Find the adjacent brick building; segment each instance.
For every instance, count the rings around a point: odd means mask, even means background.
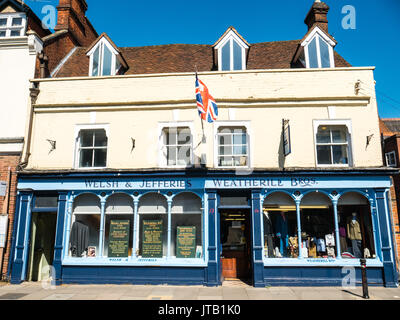
[[[29,158],[29,153],[22,159],[22,153],[29,143],[29,139],[25,138],[31,126],[31,99],[35,97],[35,88],[31,88],[29,79],[48,76],[73,47],[87,45],[95,40],[98,35],[84,14],[88,8],[85,0],[60,0],[58,22],[55,33],[51,33],[47,28],[43,27],[42,22],[30,8],[21,0],[0,0],[0,71],[8,76],[0,79],[1,94],[0,99],[0,181],[3,192],[0,192],[0,215],[7,218],[7,235],[0,235],[5,238],[4,248],[0,248],[0,279],[4,279],[7,273],[13,232],[16,196],[17,172]]]

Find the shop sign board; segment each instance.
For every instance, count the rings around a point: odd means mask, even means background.
[[[196,226],[177,226],[176,253],[176,258],[195,258],[196,250]]]
[[[110,227],[108,247],[108,257],[128,257],[129,245],[130,224],[130,220],[110,220]]]
[[[1,215],[0,218],[0,248],[4,248],[5,246],[7,232],[8,220],[8,216],[5,215]]]
[[[3,181],[0,181],[0,196],[4,197],[6,194],[7,183]]]
[[[142,231],[143,229],[142,257],[148,258],[161,257],[163,256],[163,220],[143,220]]]

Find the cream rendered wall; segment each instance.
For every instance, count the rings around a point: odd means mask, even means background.
[[[250,124],[251,161],[253,168],[316,167],[313,120],[341,119],[351,120],[353,161],[355,167],[372,167],[383,166],[380,152],[379,129],[372,68],[347,68],[323,70],[276,70],[204,73],[199,75],[206,84],[217,101],[220,114],[218,120],[239,123],[244,120]],[[81,124],[109,124],[108,168],[119,169],[159,168],[159,122],[192,122],[194,129],[194,147],[200,143],[202,135],[201,123],[197,113],[194,97],[194,77],[191,73],[162,75],[40,80],[40,93],[35,107],[34,122],[29,169],[69,169],[74,167],[75,137],[75,126]],[[215,124],[203,123],[208,143],[202,144],[195,150],[196,156],[207,155],[207,167],[214,167]],[[284,160],[281,154],[281,131],[283,118],[290,120],[292,141],[292,153]],[[49,153],[50,145],[45,139],[57,140],[57,149]],[[355,83],[360,80],[362,90],[356,95]],[[131,137],[136,140],[136,148],[131,152]],[[373,134],[369,147],[366,147],[366,137]]]
[[[25,136],[25,132],[28,109],[30,105],[29,92],[30,84],[29,79],[34,77],[36,61],[36,55],[42,48],[41,40],[33,33],[25,37],[0,38],[0,70],[1,74],[0,79],[0,138],[20,138]],[[9,152],[22,151],[22,144],[0,144],[0,152]]]

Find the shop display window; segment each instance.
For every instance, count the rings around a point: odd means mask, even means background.
[[[107,199],[105,214],[104,244],[103,253],[103,257],[127,257],[132,255],[133,235],[133,215],[134,211],[132,198],[128,195],[124,194],[114,194]]]
[[[263,206],[264,245],[264,256],[268,258],[297,258],[299,254],[298,249],[297,220],[295,201],[287,194],[281,192],[277,192],[268,196],[265,200]]]
[[[372,224],[372,218],[369,201],[362,195],[354,192],[350,192],[341,196],[338,203],[338,218],[340,242],[341,254],[342,258],[346,258],[350,259],[355,258],[376,258],[374,235]]]
[[[171,237],[171,255],[177,258],[201,258],[203,254],[202,241],[202,206],[201,199],[194,194],[185,192],[174,197],[171,212],[171,224],[172,228]]]
[[[330,199],[325,195],[319,192],[313,192],[304,196],[300,205],[301,227],[301,249],[302,257],[307,258],[336,258],[335,224],[333,207]]]
[[[90,194],[82,194],[75,199],[73,207],[72,221],[70,233],[69,250],[70,256],[78,258],[95,256],[99,248],[99,241],[100,227],[101,213],[100,200],[96,195]]]
[[[165,197],[157,193],[150,193],[145,195],[140,199],[138,211],[139,217],[139,231],[137,235],[138,240],[137,256],[145,258],[159,258],[167,256],[168,236],[167,234],[168,226],[167,202]]]

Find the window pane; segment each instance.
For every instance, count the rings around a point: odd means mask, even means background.
[[[94,132],[95,136],[95,145],[96,147],[103,146],[107,146],[107,138],[105,130],[97,130]]]
[[[232,135],[228,134],[230,135],[223,134],[225,135],[219,135],[219,144],[222,145],[231,145],[232,143]]]
[[[0,37],[5,37],[6,35],[6,31],[0,31]]]
[[[331,146],[317,146],[317,160],[318,164],[332,164],[331,153]]]
[[[106,45],[104,45],[104,49],[103,66],[103,74],[101,75],[106,76],[111,75],[112,69],[112,54],[111,52]]]
[[[184,146],[182,147],[178,147],[178,153],[177,155],[178,163],[176,164],[181,165],[189,165],[191,162],[191,147],[189,146]]]
[[[94,152],[95,156],[94,163],[94,167],[106,167],[107,149],[95,149]]]
[[[21,31],[19,30],[11,30],[10,36],[12,37],[16,37],[21,35]]]
[[[167,164],[170,165],[176,165],[177,153],[177,147],[168,147],[167,150]]]
[[[346,132],[342,129],[332,129],[332,137],[333,143],[346,143],[347,141]]]
[[[233,154],[236,155],[246,155],[247,153],[247,146],[245,145],[241,145],[243,146],[234,146],[233,149]]]
[[[92,72],[92,76],[98,76],[99,72],[99,62],[100,56],[99,58],[100,50],[100,46],[98,46],[93,55],[93,61]]]
[[[328,45],[325,41],[320,38],[319,37],[320,48],[321,60],[322,68],[327,68],[331,67],[330,62],[329,46]]]
[[[239,156],[241,157],[235,156],[237,157],[233,157],[233,166],[247,166],[247,157],[245,156]]]
[[[316,45],[316,36],[311,42],[308,47],[309,63],[309,67],[312,68],[318,68],[317,48]]]
[[[7,18],[0,18],[0,26],[4,26],[3,27],[7,25]]]
[[[230,146],[222,146],[220,147],[219,148],[219,155],[223,156],[226,155],[231,155],[233,154],[233,150],[232,148],[234,147]]]
[[[178,128],[178,144],[189,144],[191,141],[191,136],[190,129],[188,128]]]
[[[53,197],[49,196],[37,196],[35,202],[35,207],[37,208],[41,208],[45,207],[49,208],[54,207],[58,207],[58,197],[56,196]]]
[[[219,166],[231,166],[233,165],[233,161],[232,157],[219,157]]]
[[[12,21],[12,26],[21,26],[22,24],[22,18],[13,18]]]
[[[106,215],[105,226],[104,249],[104,257],[127,257],[132,255],[133,235],[133,214],[129,215]],[[109,235],[112,230],[114,234]],[[110,239],[112,240],[110,243]]]
[[[246,134],[234,134],[233,139],[233,144],[246,144],[247,142],[247,138]]]
[[[164,144],[167,145],[176,145],[177,143],[177,128],[166,128],[168,129],[164,129]]]
[[[320,127],[318,128],[317,137],[317,143],[331,143],[331,141],[330,130],[326,127]]]
[[[183,213],[179,214],[172,214],[171,217],[172,229],[171,250],[172,254],[178,258],[201,258],[202,254],[202,218],[201,214],[188,214]]]
[[[230,70],[230,58],[231,60],[230,53],[230,39],[222,48],[221,56],[222,62],[222,71],[225,71]]]
[[[139,256],[146,257],[159,257],[166,256],[167,252],[167,248],[168,242],[167,238],[168,216],[165,214],[139,214]]]
[[[93,136],[94,132],[89,130],[82,130],[81,133],[80,141],[81,147],[92,147],[93,145]]]
[[[348,146],[332,146],[333,156],[333,163],[336,164],[348,164],[347,147]]]
[[[80,162],[79,166],[83,168],[90,167],[92,167],[93,154],[93,150],[91,149],[87,150],[81,150],[80,153]]]
[[[242,48],[235,42],[237,41],[232,40],[233,42],[233,46],[234,64],[234,70],[242,70]]]
[[[100,219],[100,214],[74,214],[72,226],[70,234],[70,253],[72,257],[96,257],[99,253],[99,241]],[[82,236],[86,234],[86,237]],[[87,239],[87,242],[84,240]]]

